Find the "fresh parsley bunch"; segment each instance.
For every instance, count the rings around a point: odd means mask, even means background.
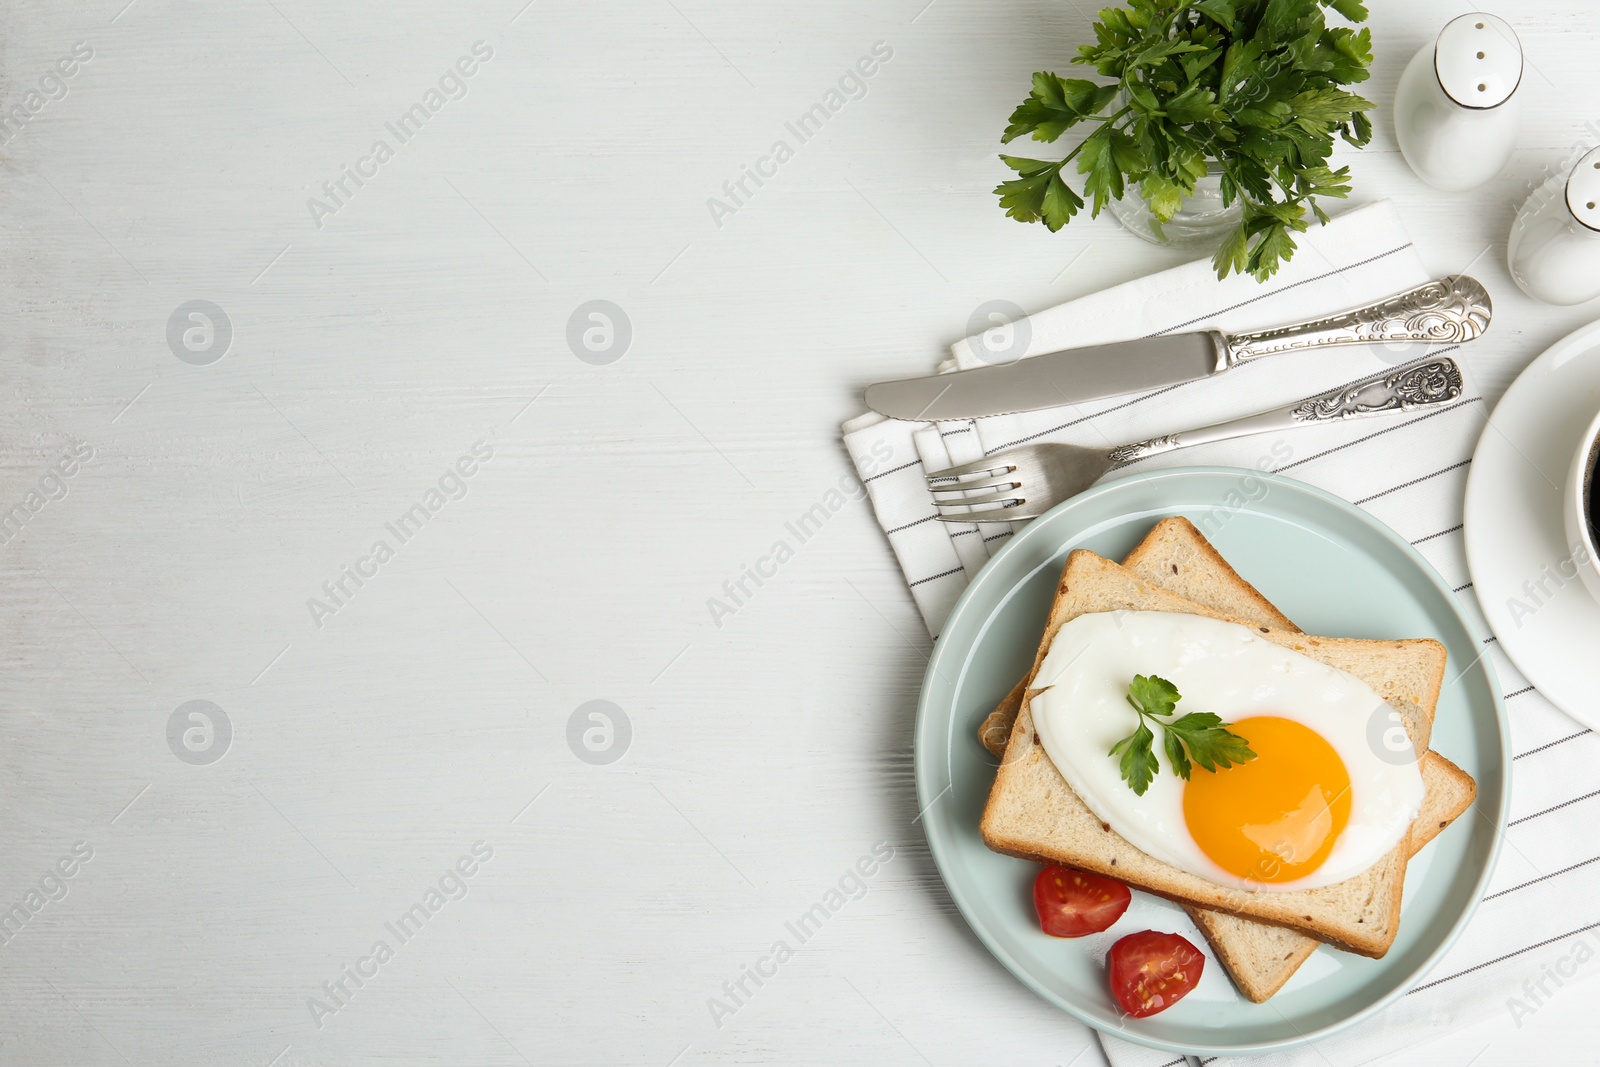
[[[1049,143],[1082,121],[1098,126],[1061,161],[1052,162],[1001,154],[1001,159],[1020,175],[994,189],[1009,216],[1025,222],[1042,221],[1054,232],[1069,222],[1092,196],[1094,214],[1135,186],[1159,221],[1169,221],[1214,159],[1226,205],[1242,199],[1244,216],[1212,258],[1220,279],[1237,270],[1265,280],[1294,253],[1293,233],[1307,230],[1307,208],[1325,222],[1317,196],[1346,197],[1350,190],[1349,168],[1329,169],[1335,132],[1357,148],[1371,140],[1370,102],[1342,87],[1366,80],[1371,59],[1370,31],[1326,25],[1324,8],[1331,8],[1355,24],[1366,20],[1367,10],[1359,0],[1129,0],[1129,7],[1100,10],[1095,44],[1081,46],[1074,63],[1092,66],[1113,85],[1035,72],[1031,95],[1013,112],[1002,143],[1027,135]],[[1063,179],[1063,166],[1075,158],[1085,180],[1083,197]]]
[[[1128,689],[1127,700],[1140,716],[1137,730],[1113,745],[1108,755],[1118,757],[1121,776],[1140,797],[1161,768],[1154,750],[1154,734],[1149,724],[1153,723],[1163,729],[1165,752],[1175,774],[1186,781],[1191,777],[1191,761],[1214,773],[1219,765],[1225,769],[1256,758],[1246,739],[1231,732],[1218,715],[1208,712],[1192,712],[1170,721],[1181,698],[1174,684],[1158,676],[1136,675]]]

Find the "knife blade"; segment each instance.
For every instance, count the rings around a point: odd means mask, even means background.
[[[1007,364],[871,385],[865,392],[867,406],[890,417],[918,421],[976,418],[1073,404],[1085,400],[1158,389],[1205,377],[1224,369],[1225,345],[1223,335],[1216,330],[1084,347],[1020,359]]]
[[[1256,359],[1279,353],[1374,343],[1461,344],[1483,335],[1492,316],[1492,303],[1483,285],[1468,276],[1452,274],[1363,307],[1286,326],[1246,333],[1207,330],[1076,348],[1018,359],[1012,363],[870,385],[865,400],[871,409],[894,418],[917,421],[938,421],[1027,412],[1132,393],[1147,392],[1206,378]]]

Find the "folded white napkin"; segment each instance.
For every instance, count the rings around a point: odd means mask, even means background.
[[[1566,986],[1600,971],[1600,838],[1586,831],[1600,815],[1600,741],[1535,693],[1500,653],[1476,605],[1462,545],[1462,501],[1467,469],[1488,412],[1471,379],[1468,351],[1453,351],[1467,373],[1469,402],[1437,413],[1346,422],[1178,450],[1134,465],[1133,471],[1192,464],[1219,464],[1276,472],[1319,486],[1356,503],[1405,536],[1450,583],[1476,625],[1509,705],[1516,756],[1511,822],[1488,894],[1462,938],[1416,988],[1372,1020],[1298,1051],[1204,1063],[1334,1067],[1359,1064],[1503,1010],[1520,1025]],[[1115,445],[1276,407],[1434,353],[1422,348],[1370,346],[1272,357],[1213,378],[1147,394],[1031,413],[935,424],[905,422],[868,414],[844,424],[844,439],[931,634],[936,636],[963,588],[1012,531],[1004,526],[937,522],[923,474],[1006,450],[1026,440]],[[1234,331],[1268,327],[1355,306],[1419,284],[1434,276],[1424,267],[1391,203],[1384,201],[1351,211],[1301,237],[1294,260],[1265,285],[1235,276],[1218,283],[1208,262],[1191,263],[1034,314],[1016,327],[1027,339],[1026,356],[1073,346],[1216,326]],[[1183,1059],[1103,1035],[1101,1041],[1113,1067],[1170,1067]],[[941,370],[983,366],[984,337],[958,342]],[[1305,964],[1287,988],[1315,980],[1323,948]],[[1474,348],[1503,343],[1493,331]]]

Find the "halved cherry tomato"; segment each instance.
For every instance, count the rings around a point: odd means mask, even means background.
[[[1205,957],[1190,941],[1176,934],[1151,931],[1143,931],[1120,938],[1112,947],[1109,956],[1109,975],[1111,990],[1120,1005],[1131,1017],[1142,1018],[1163,1011],[1184,997],[1200,981]]]
[[[1127,886],[1113,879],[1060,866],[1049,866],[1040,871],[1034,884],[1034,901],[1043,932],[1055,937],[1077,937],[1106,930],[1120,918],[1130,905],[1131,893]]]

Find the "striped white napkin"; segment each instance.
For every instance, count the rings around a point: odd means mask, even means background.
[[[1464,935],[1418,987],[1371,1021],[1297,1051],[1203,1063],[1335,1067],[1360,1064],[1502,1011],[1521,1027],[1571,984],[1600,972],[1600,836],[1589,832],[1600,814],[1600,741],[1534,692],[1499,651],[1478,609],[1462,547],[1462,503],[1467,469],[1488,414],[1470,376],[1471,351],[1453,352],[1467,374],[1469,401],[1444,411],[1394,419],[1360,420],[1184,449],[1143,461],[1134,470],[1193,464],[1221,464],[1281,473],[1336,493],[1370,512],[1411,541],[1451,585],[1474,622],[1508,701],[1516,756],[1511,820],[1492,885]],[[1004,526],[948,525],[936,520],[923,475],[1031,440],[1113,445],[1286,404],[1438,351],[1371,347],[1272,357],[1211,379],[1139,395],[1038,412],[940,424],[911,423],[868,414],[844,425],[844,439],[929,630],[935,637],[965,585],[1012,532]],[[1301,237],[1296,258],[1265,286],[1237,276],[1218,283],[1207,262],[1192,263],[1045,310],[1025,320],[1026,356],[1078,345],[1217,326],[1231,331],[1263,328],[1365,303],[1430,279],[1393,206],[1385,201],[1351,211]],[[1173,1067],[1184,1059],[1101,1035],[1112,1067]],[[982,337],[958,342],[942,370],[984,366]],[[1492,332],[1473,345],[1477,353],[1517,338]],[[1292,982],[1309,981],[1315,972],[1315,956]]]

